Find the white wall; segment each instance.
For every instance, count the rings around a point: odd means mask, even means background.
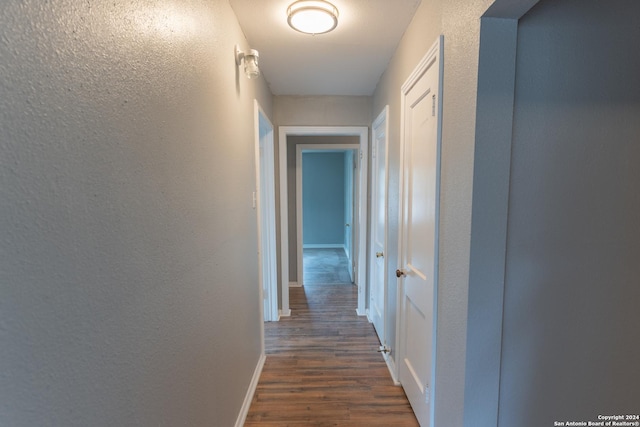
[[[253,97],[271,115],[271,96],[263,79],[250,81],[238,74],[233,55],[234,45],[248,46],[227,1],[168,0],[163,2],[138,0],[95,2],[25,0],[3,2],[0,23],[0,268],[0,424],[8,426],[233,426],[261,352],[257,262],[256,213],[250,202],[254,185]]]
[[[640,5],[636,0],[599,1],[595,0],[543,0],[519,21],[507,247],[499,425],[541,426],[568,420],[597,420],[598,414],[638,414],[640,342],[636,339],[640,322],[640,285],[640,228],[637,221],[640,216],[640,120],[640,54],[638,50]]]

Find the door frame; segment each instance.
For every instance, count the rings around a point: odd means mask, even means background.
[[[441,174],[442,124],[443,100],[443,37],[441,34],[416,66],[401,88],[401,119],[400,160],[399,201],[398,258],[399,268],[404,269],[406,253],[403,237],[404,231],[403,219],[405,215],[405,205],[404,201],[406,180],[405,166],[407,162],[406,155],[406,113],[405,100],[410,91],[424,74],[435,60],[439,59],[438,80],[438,90],[439,96],[437,102],[438,115],[436,145],[436,188],[435,207],[434,260],[433,313],[433,322],[430,375],[431,379],[429,386],[429,426],[435,426],[435,408],[436,392],[437,336],[439,268],[440,204]],[[404,357],[403,351],[404,339],[403,326],[405,322],[404,293],[404,280],[399,277],[397,289],[397,306],[398,320],[396,324],[396,360],[401,361]],[[396,376],[400,378],[399,371],[400,363],[396,363]]]
[[[517,3],[509,0],[496,0],[480,17],[476,117],[473,171],[473,196],[471,220],[472,224],[470,240],[468,296],[464,397],[465,402],[474,402],[464,406],[464,425],[498,426],[501,369],[507,235],[514,108],[518,32],[519,20],[537,4],[540,0],[528,0]],[[482,342],[483,352],[472,351]]]
[[[359,136],[360,164],[359,187],[358,225],[363,232],[358,232],[358,245],[356,281],[358,289],[358,305],[356,310],[358,315],[362,316],[366,315],[366,260],[367,218],[368,210],[367,206],[368,184],[368,127],[364,126],[279,126],[278,131],[279,154],[280,208],[280,243],[281,265],[281,283],[282,295],[281,316],[290,316],[289,297],[289,267],[288,220],[287,153],[287,140],[289,136]]]
[[[351,224],[345,231],[345,243],[348,235],[349,243],[350,243],[346,249],[349,266],[349,276],[352,283],[355,283],[355,261],[356,234],[355,232],[356,228],[353,224],[355,224],[356,220],[355,212],[357,212],[358,201],[357,196],[358,192],[357,179],[359,172],[358,163],[356,162],[358,150],[350,150],[345,153],[345,190],[350,189],[351,195],[349,200],[345,200],[345,204],[349,202],[348,211],[349,215],[345,219],[345,224]],[[348,172],[346,165],[347,159],[349,161]]]
[[[304,263],[303,256],[303,205],[302,200],[303,196],[302,175],[303,171],[302,156],[303,152],[344,152],[352,150],[359,150],[359,144],[298,144],[296,147],[296,220],[297,254],[296,258],[298,267],[297,272],[297,287],[304,286],[303,273],[303,267]],[[351,227],[355,227],[352,223]]]
[[[259,274],[261,317],[264,321],[276,321],[278,317],[278,302],[276,240],[275,181],[274,127],[256,99],[254,102],[255,144],[256,168],[256,184],[255,203],[257,212],[258,232]],[[264,128],[266,137],[263,147],[263,159],[260,155],[260,146]]]

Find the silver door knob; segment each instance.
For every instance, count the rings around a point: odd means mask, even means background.
[[[397,269],[396,271],[396,275],[398,278],[406,276],[406,272],[405,272],[401,269]]]

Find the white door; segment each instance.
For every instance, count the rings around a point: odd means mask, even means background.
[[[434,318],[435,284],[437,280],[437,236],[439,171],[440,89],[441,52],[439,39],[426,56],[403,87],[402,95],[403,121],[403,153],[401,223],[399,249],[401,266],[398,272],[400,289],[399,378],[421,426],[430,426],[431,404],[434,344]]]
[[[387,106],[374,122],[372,126],[373,135],[372,160],[372,199],[370,247],[370,295],[369,314],[382,346],[386,346],[385,324],[386,312],[386,290],[387,264],[386,260],[387,212],[387,179],[388,175],[387,146]]]

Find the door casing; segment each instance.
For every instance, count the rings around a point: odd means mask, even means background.
[[[278,319],[276,236],[275,187],[275,160],[273,126],[257,101],[254,101],[255,145],[256,167],[256,189],[255,200],[257,212],[258,224],[259,277],[262,318],[266,321],[274,321]]]
[[[280,253],[281,279],[280,283],[282,291],[281,316],[290,316],[289,295],[289,272],[288,215],[287,159],[287,136],[306,136],[310,135],[321,136],[359,136],[359,151],[360,173],[358,179],[358,185],[360,189],[357,214],[359,227],[363,232],[357,232],[359,250],[357,256],[357,263],[356,282],[358,289],[358,297],[357,314],[362,316],[366,315],[366,258],[367,222],[368,210],[367,206],[368,184],[368,127],[364,126],[282,126],[278,127],[279,158],[280,172],[279,176],[280,186]]]
[[[342,152],[352,150],[359,150],[359,144],[296,144],[296,230],[297,246],[296,251],[297,267],[297,277],[296,286],[304,286],[303,269],[303,202],[303,191],[302,178],[303,174],[302,157],[302,152]],[[358,228],[357,220],[355,217],[352,225],[354,228]],[[353,197],[357,197],[357,194],[353,194]]]

